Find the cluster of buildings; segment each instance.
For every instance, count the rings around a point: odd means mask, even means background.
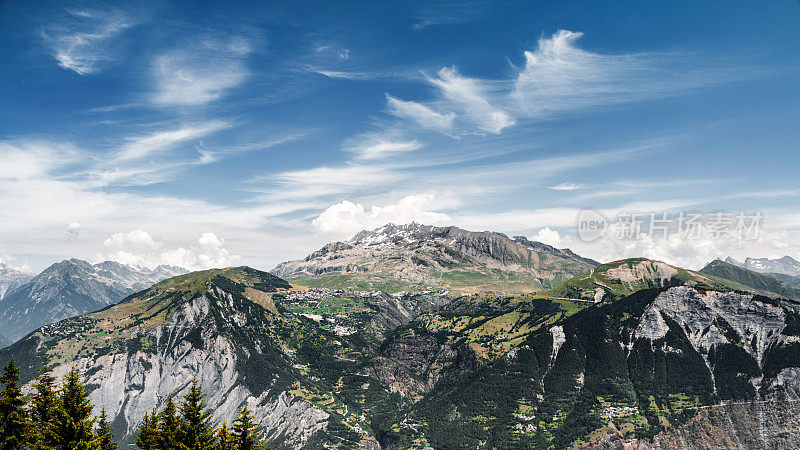
[[[335,297],[364,297],[371,298],[380,297],[383,293],[380,291],[349,291],[337,289],[321,288],[311,288],[304,291],[291,291],[286,294],[286,301],[292,302],[299,301],[314,301],[318,302],[326,298]]]
[[[409,291],[402,291],[392,294],[393,297],[401,298],[404,297],[412,297],[422,295],[429,295],[438,293],[438,291],[431,290],[427,289],[421,289],[423,290]],[[445,295],[450,291],[444,291],[441,295]]]
[[[630,416],[639,412],[637,407],[627,406],[611,406],[606,408],[601,412],[601,416],[605,418],[610,418]]]

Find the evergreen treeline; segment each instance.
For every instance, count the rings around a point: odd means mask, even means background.
[[[114,450],[118,448],[114,440],[112,428],[104,409],[98,418],[92,416],[93,408],[78,371],[73,367],[59,386],[48,365],[43,367],[39,376],[33,383],[33,393],[26,399],[21,392],[19,369],[12,359],[3,369],[0,382],[3,387],[0,393],[0,450]],[[170,396],[164,409],[159,415],[155,410],[146,414],[136,439],[136,445],[143,450],[251,450],[264,449],[264,444],[257,436],[257,426],[253,421],[252,412],[245,406],[230,428],[224,423],[216,430],[210,423],[210,412],[206,411],[203,394],[195,380],[178,406]]]
[[[170,396],[164,409],[159,415],[155,409],[145,415],[136,439],[136,445],[142,450],[257,450],[264,449],[263,443],[257,436],[257,426],[253,420],[253,414],[246,406],[240,411],[239,416],[233,423],[230,429],[225,422],[216,429],[210,425],[210,412],[206,411],[204,400],[205,395],[201,391],[195,379],[178,407]]]

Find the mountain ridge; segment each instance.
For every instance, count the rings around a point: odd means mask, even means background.
[[[800,300],[800,289],[793,288],[783,283],[778,279],[773,276],[749,270],[718,259],[710,262],[703,268],[699,272],[733,281],[753,290],[758,293],[776,296],[793,300]]]
[[[442,227],[412,223],[402,225],[388,224],[372,230],[363,230],[347,241],[331,242],[302,259],[279,264],[271,272],[286,279],[314,286],[357,288],[386,290],[391,292],[429,288],[468,293],[481,290],[515,292],[527,292],[552,286],[573,275],[594,266],[597,262],[580,256],[567,249],[559,249],[519,236],[511,238],[501,233],[468,231],[454,226]]]
[[[796,277],[800,275],[800,262],[787,255],[777,259],[763,258],[755,258],[747,257],[742,263],[729,256],[724,260],[726,263],[741,267],[759,273],[779,273]]]
[[[793,302],[736,291],[705,275],[641,257],[602,265],[579,276],[575,298],[482,293],[450,298],[420,293],[349,292],[330,289],[298,289],[279,277],[243,266],[194,272],[169,278],[100,311],[46,325],[0,352],[0,364],[13,357],[20,363],[23,382],[31,380],[45,361],[54,366],[57,376],[73,365],[83,371],[92,402],[112,415],[122,443],[130,442],[144,413],[163,404],[170,395],[181,395],[193,377],[199,380],[215,423],[230,419],[242,405],[249,405],[269,442],[278,448],[371,448],[485,447],[561,448],[623,439],[646,448],[655,439],[679,439],[688,424],[717,435],[729,429],[705,422],[692,425],[688,421],[709,408],[738,408],[738,403],[760,401],[764,412],[774,411],[772,404],[800,387],[800,308]],[[789,430],[800,431],[785,414],[770,419],[770,427],[760,429],[764,437],[788,447],[800,442]],[[608,299],[583,299],[582,288],[608,287]],[[736,418],[737,432],[749,437],[759,424]]]
[[[3,263],[0,263],[0,300],[2,300],[7,294],[12,292],[22,285],[26,283],[36,275],[34,274],[21,271],[13,268]]]
[[[0,303],[0,333],[14,341],[42,325],[97,310],[121,300],[125,297],[169,276],[187,272],[183,269],[170,266],[159,266],[154,269],[137,268],[112,261],[106,261],[95,264],[73,258],[53,264],[8,294]]]
[[[536,297],[572,298],[581,300],[599,302],[616,299],[630,295],[639,290],[685,285],[690,285],[710,289],[727,290],[731,288],[698,272],[685,269],[662,262],[645,258],[628,258],[598,265],[587,272],[574,276],[555,288],[537,293]]]

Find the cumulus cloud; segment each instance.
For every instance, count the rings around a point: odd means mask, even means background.
[[[164,242],[157,241],[147,232],[143,230],[135,230],[130,232],[113,234],[103,242],[107,253],[101,259],[110,259],[126,264],[139,266],[152,267],[162,264],[173,265],[195,270],[224,267],[229,266],[239,259],[238,255],[233,255],[224,247],[224,240],[218,237],[213,233],[203,233],[198,239],[196,245],[189,247],[168,248]]]
[[[188,106],[204,104],[222,97],[227,91],[240,85],[249,77],[250,73],[245,64],[245,57],[253,51],[248,41],[242,38],[232,38],[228,41],[212,40],[202,40],[189,46],[171,51],[156,57],[152,65],[152,72],[155,88],[152,99],[155,104],[168,106],[177,105]]]
[[[546,227],[539,230],[537,234],[533,240],[557,247],[562,244],[562,239],[558,231],[553,230],[549,227]]]
[[[394,204],[365,208],[363,204],[345,201],[332,205],[323,212],[312,222],[314,227],[321,232],[342,236],[348,236],[364,229],[370,229],[389,223],[408,223],[414,221],[427,224],[439,224],[449,221],[449,217],[443,213],[432,211],[432,204],[435,198],[432,194],[415,194],[403,198]]]
[[[612,221],[600,239],[587,243],[578,239],[574,241],[576,251],[580,254],[602,261],[608,261],[634,257],[644,257],[662,261],[678,266],[696,270],[701,268],[709,262],[720,257],[731,256],[741,259],[748,257],[759,257],[777,254],[794,256],[800,254],[800,232],[796,226],[794,230],[767,228],[762,227],[744,232],[741,236],[732,230],[721,234],[712,232],[707,226],[699,227],[697,232],[681,233],[672,228],[665,233],[659,230],[653,231],[649,230],[649,217],[646,215],[637,219],[642,221],[641,230],[630,235],[630,225],[624,222]],[[607,217],[614,217],[613,211],[607,211]]]
[[[82,228],[82,224],[78,222],[70,222],[66,227],[66,231],[68,235],[72,240],[77,239],[78,235],[79,235]]]
[[[116,54],[116,47],[112,45],[115,38],[136,23],[132,19],[117,12],[111,13],[92,10],[66,10],[69,15],[62,26],[49,26],[42,31],[42,38],[60,67],[74,72],[80,75],[85,75],[99,72],[103,63],[113,60]]]

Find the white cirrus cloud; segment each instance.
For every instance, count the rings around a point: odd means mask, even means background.
[[[208,39],[167,52],[155,58],[152,65],[152,73],[155,90],[151,98],[155,104],[165,106],[191,106],[204,104],[220,98],[228,91],[242,84],[251,74],[245,63],[245,59],[252,51],[252,47],[246,39],[239,37],[226,40],[214,40]]]
[[[83,10],[67,10],[68,16],[66,20],[62,21],[63,25],[46,27],[40,32],[43,40],[60,67],[74,72],[80,75],[85,75],[99,72],[103,64],[114,59],[118,50],[113,41],[121,34],[136,23],[133,19],[119,12],[106,12],[85,9]]]
[[[129,138],[127,143],[123,146],[118,156],[118,161],[126,161],[143,158],[154,154],[154,153],[172,148],[177,145],[206,136],[227,128],[230,126],[227,122],[216,120],[203,123],[183,126],[179,128],[151,133],[151,134]]]
[[[104,241],[105,254],[99,259],[108,259],[135,266],[153,267],[162,264],[177,266],[193,270],[224,267],[229,266],[241,258],[225,248],[225,242],[215,234],[208,232],[204,233],[197,239],[196,244],[188,247],[179,246],[171,249],[163,242],[155,240],[146,230],[135,230],[127,233],[117,233],[110,236]]]
[[[349,236],[365,229],[371,229],[389,223],[408,223],[414,221],[427,224],[441,224],[449,221],[449,216],[443,213],[433,211],[435,196],[431,194],[413,194],[400,199],[397,203],[380,206],[373,205],[367,208],[362,204],[349,201],[343,201],[329,207],[313,220],[312,224],[318,231],[339,236]]]
[[[0,180],[19,180],[34,179],[48,175],[52,172],[72,164],[78,160],[78,151],[70,145],[61,143],[53,143],[42,141],[5,141],[0,143]]]
[[[515,124],[515,120],[509,113],[490,103],[490,99],[503,100],[490,87],[490,83],[480,80],[463,76],[454,67],[444,67],[434,76],[426,76],[426,80],[439,91],[439,98],[428,104],[402,100],[387,94],[387,102],[390,112],[396,116],[414,121],[422,127],[442,132],[461,134],[469,133],[486,134],[498,134],[504,129]]]
[[[601,54],[584,50],[575,45],[584,33],[565,30],[560,30],[549,37],[540,39],[536,50],[524,52],[525,63],[513,83],[510,100],[516,107],[519,115],[542,119],[555,113],[570,112],[678,94],[694,87],[721,82],[731,78],[731,73],[720,70],[709,70],[708,66],[700,63],[698,58],[687,55],[660,53]]]
[[[437,96],[430,101],[422,102],[401,100],[387,94],[388,110],[395,116],[413,121],[424,127],[454,136],[469,134],[498,134],[522,120],[546,120],[557,114],[577,113],[599,108],[681,94],[692,88],[734,80],[743,72],[714,66],[709,60],[681,53],[644,53],[606,54],[583,50],[576,45],[583,33],[565,30],[560,30],[551,36],[541,38],[535,50],[524,52],[524,65],[511,77],[503,79],[483,79],[465,76],[452,67],[444,67],[434,75],[424,77],[426,82],[437,89]]]
[[[400,100],[386,93],[387,104],[391,113],[398,117],[412,120],[422,127],[435,130],[442,132],[447,132],[452,130],[456,116],[451,112],[444,113],[435,111],[427,106],[417,102]]]
[[[488,133],[497,134],[506,128],[515,124],[515,119],[505,111],[491,104],[489,100],[491,94],[488,87],[478,79],[463,76],[453,67],[441,68],[436,77],[428,77],[429,82],[440,89],[442,95],[448,106],[459,111],[464,118],[474,124],[479,131]]]
[[[394,155],[416,151],[422,148],[423,144],[415,139],[409,140],[390,133],[391,134],[368,134],[360,136],[357,140],[350,145],[346,147],[346,150],[354,154],[356,158],[366,160],[383,158]]]
[[[336,167],[319,167],[303,170],[283,172],[273,176],[252,180],[256,181],[269,181],[281,188],[274,193],[278,193],[284,198],[320,198],[334,195],[351,194],[366,189],[374,190],[376,186],[386,186],[400,181],[405,176],[389,167],[354,164]]]
[[[581,189],[585,186],[583,185],[570,182],[565,182],[563,183],[549,187],[549,189],[559,191],[571,191]]]
[[[329,78],[336,79],[359,80],[365,80],[369,79],[373,77],[372,75],[364,72],[354,72],[342,71],[328,70],[313,68],[309,68],[310,71],[314,72]]]

